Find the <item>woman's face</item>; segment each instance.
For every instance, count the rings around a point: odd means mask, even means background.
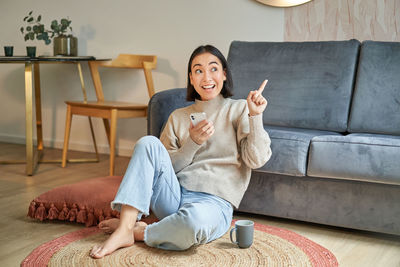
[[[217,57],[207,52],[196,56],[193,60],[191,66],[191,71],[189,74],[191,84],[204,102],[212,99],[219,95],[223,87],[223,84],[226,79],[226,74],[221,62]]]

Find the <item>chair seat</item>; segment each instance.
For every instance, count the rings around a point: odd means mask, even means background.
[[[88,102],[80,101],[66,101],[65,103],[68,105],[74,106],[87,107],[103,109],[123,109],[136,110],[140,110],[147,109],[147,105],[138,103],[111,101],[86,101]]]

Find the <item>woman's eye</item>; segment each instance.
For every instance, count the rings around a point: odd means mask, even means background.
[[[217,69],[218,68],[214,67],[210,70],[213,72],[217,71]]]
[[[194,73],[199,74],[203,72],[199,69],[198,69],[194,71],[196,72]]]

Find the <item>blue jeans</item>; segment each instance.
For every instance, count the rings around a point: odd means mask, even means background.
[[[112,208],[121,211],[121,205],[129,205],[139,210],[138,219],[143,215],[148,215],[150,209],[160,221],[147,226],[144,235],[144,241],[148,246],[170,250],[184,250],[196,244],[203,244],[219,238],[226,233],[230,226],[233,212],[232,204],[221,198],[207,193],[188,191],[180,185],[173,168],[168,152],[157,137],[147,136],[142,138],[137,142],[131,159],[114,201],[111,204]]]

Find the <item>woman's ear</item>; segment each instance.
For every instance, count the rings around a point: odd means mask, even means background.
[[[224,74],[223,79],[223,81],[226,81],[227,77],[226,79],[226,69],[223,70],[223,76]]]

